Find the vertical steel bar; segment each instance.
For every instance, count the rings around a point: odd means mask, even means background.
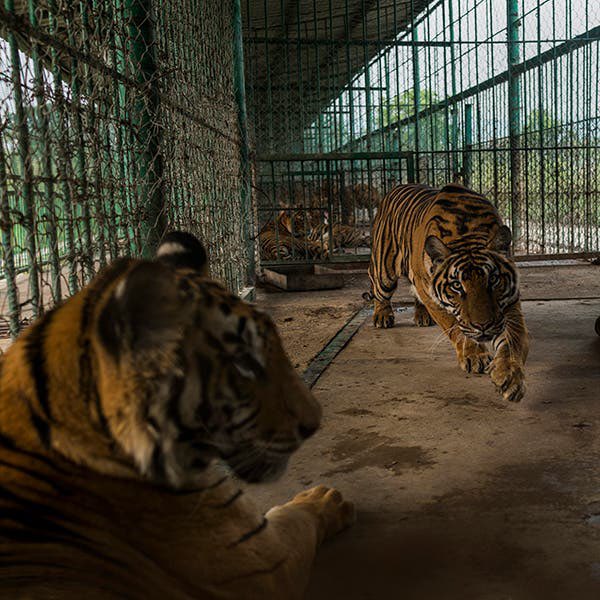
[[[158,101],[154,47],[153,25],[150,13],[150,0],[124,0],[125,15],[128,25],[128,52],[136,80],[141,86],[143,91],[138,91],[132,106],[131,121],[136,133],[133,150],[138,177],[137,186],[138,201],[145,204],[141,217],[141,255],[147,257],[152,256],[167,226],[164,211],[164,200],[162,192],[162,167],[157,119]]]
[[[65,252],[68,264],[68,292],[73,295],[79,287],[77,277],[73,222],[74,216],[73,195],[71,185],[71,162],[69,154],[69,134],[70,126],[66,111],[66,100],[64,96],[62,75],[59,63],[60,57],[56,48],[50,48],[52,75],[54,86],[54,100],[57,107],[59,137],[57,147],[57,170],[61,178],[62,211]],[[58,29],[57,19],[58,9],[55,0],[48,0],[49,12],[48,16],[50,33],[55,35]],[[59,239],[61,233],[59,226]]]
[[[472,171],[472,155],[473,139],[472,122],[473,118],[472,113],[472,104],[466,103],[464,106],[464,142],[463,165],[463,182],[466,187],[471,187]]]
[[[19,166],[20,166],[22,181],[20,194],[23,200],[24,211],[23,218],[23,225],[26,237],[26,249],[29,256],[29,273],[30,299],[34,319],[42,310],[39,283],[39,272],[35,234],[35,214],[33,186],[33,172],[31,150],[28,126],[23,96],[21,64],[16,37],[12,29],[8,27],[7,39],[10,50],[11,68],[11,83],[15,106]],[[4,5],[8,13],[15,14],[15,0],[5,0]]]
[[[50,145],[49,121],[48,114],[49,110],[44,93],[45,88],[38,43],[34,41],[31,51],[31,57],[34,68],[34,92],[38,108],[42,155],[41,166],[42,173],[45,180],[44,184],[45,230],[49,243],[49,256],[52,294],[53,302],[59,302],[61,298],[61,277],[57,230],[57,214],[54,199],[54,185],[52,169],[52,157]],[[28,4],[30,24],[34,27],[38,27],[38,22],[36,10],[38,4],[33,0],[29,0]]]
[[[525,218],[523,212],[521,170],[520,142],[519,138],[521,121],[521,86],[520,75],[514,70],[521,60],[519,44],[519,29],[521,25],[518,0],[507,0],[507,41],[508,63],[508,117],[509,127],[511,199],[512,224],[514,245],[516,250],[520,250],[522,245],[522,228]]]
[[[76,146],[75,161],[76,185],[77,193],[75,205],[75,221],[81,220],[83,227],[83,235],[78,244],[80,249],[80,258],[82,265],[82,281],[84,285],[93,276],[93,253],[91,227],[86,166],[87,160],[82,116],[81,81],[79,62],[73,54],[70,58],[70,67],[71,107],[73,111],[73,117],[75,124],[75,138]],[[67,38],[70,46],[75,49],[75,8],[70,6],[65,19],[67,27]]]
[[[457,66],[454,29],[455,29],[453,6],[453,0],[449,0],[448,5],[449,31],[450,52],[451,92],[454,98],[457,93],[457,76],[456,72]],[[452,147],[452,179],[454,180],[459,172],[458,157],[458,113],[456,103],[451,109],[451,135],[450,135]],[[460,30],[460,21],[459,23],[459,32]]]
[[[412,48],[413,76],[413,99],[414,121],[414,143],[415,161],[417,166],[416,171],[417,181],[421,181],[420,166],[420,119],[419,115],[420,111],[421,99],[419,53],[417,44],[418,38],[417,28],[414,22],[415,17],[414,10],[414,0],[412,0],[411,6],[412,12],[411,36]]]
[[[241,207],[242,232],[247,256],[246,280],[244,283],[251,284],[255,277],[255,268],[254,245],[252,240],[254,231],[251,190],[250,183],[250,150],[249,146],[244,67],[244,59],[242,29],[241,0],[233,0],[233,27],[234,47],[233,51],[234,63],[234,84],[237,107],[240,142],[240,171]]]
[[[13,228],[14,224],[10,213],[9,196],[7,183],[6,160],[2,131],[0,128],[0,225],[2,249],[3,268],[6,284],[7,297],[9,314],[9,333],[13,339],[17,337],[20,329],[20,318],[21,310],[17,295],[16,272],[14,258],[14,252],[12,236]]]

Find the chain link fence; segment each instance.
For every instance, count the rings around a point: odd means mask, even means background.
[[[247,283],[251,262],[250,225],[246,176],[235,64],[242,59],[236,41],[235,3],[205,0],[4,0],[0,13],[0,337],[15,336],[24,325],[52,305],[83,287],[105,263],[121,255],[150,256],[165,229],[185,229],[198,235],[208,247],[212,274],[238,293]]]

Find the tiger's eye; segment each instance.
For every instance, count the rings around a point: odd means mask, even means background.
[[[456,292],[460,292],[464,289],[463,288],[461,284],[457,279],[450,284],[450,288],[454,291]]]

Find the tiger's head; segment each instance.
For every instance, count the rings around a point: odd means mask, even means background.
[[[492,240],[486,245],[461,246],[457,251],[449,247],[436,236],[429,236],[425,243],[425,251],[431,261],[431,296],[440,306],[456,318],[458,327],[464,335],[479,342],[485,342],[493,340],[504,331],[506,309],[519,300],[519,293],[517,273],[514,264],[510,259],[511,232],[507,226],[501,226]]]
[[[32,328],[43,326],[47,399],[28,402],[37,416],[48,420],[46,445],[71,459],[110,475],[139,476],[170,487],[192,489],[202,484],[207,465],[217,457],[222,459],[242,478],[251,482],[273,479],[282,473],[290,456],[318,428],[322,409],[288,360],[271,317],[232,294],[207,275],[206,254],[200,242],[188,234],[171,233],[160,246],[155,261],[126,260],[112,265],[83,290]],[[37,408],[44,403],[49,408],[46,416]],[[34,329],[26,337],[41,341]]]

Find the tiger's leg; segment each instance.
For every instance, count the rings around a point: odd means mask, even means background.
[[[374,245],[372,251],[368,274],[371,282],[371,290],[374,301],[373,323],[376,328],[390,328],[394,326],[394,314],[391,299],[396,288],[398,279],[395,268],[395,260],[396,252],[391,251],[390,241],[383,240],[378,229],[374,229]]]
[[[525,394],[524,365],[528,354],[529,344],[528,333],[519,302],[506,311],[505,315],[506,321],[506,326],[504,331],[494,342],[495,355],[489,369],[490,377],[506,401],[519,402]]]
[[[272,598],[304,598],[304,593],[308,584],[316,551],[322,542],[338,533],[352,524],[355,519],[354,506],[343,498],[338,490],[320,485],[306,491],[301,492],[284,505],[271,508],[266,515],[268,526],[277,535],[278,541],[283,542],[288,548],[287,558],[282,567],[284,581],[275,582],[274,589],[276,593]],[[284,583],[286,587],[278,587]],[[264,595],[260,598],[272,597]]]
[[[442,329],[453,344],[457,357],[461,369],[468,373],[476,373],[480,374],[486,372],[488,366],[492,360],[492,356],[486,346],[464,336],[457,327],[457,323],[454,317],[427,298],[424,301],[425,307],[433,319]]]
[[[415,324],[419,327],[426,327],[434,325],[434,321],[426,307],[415,297],[414,316],[414,320]]]

